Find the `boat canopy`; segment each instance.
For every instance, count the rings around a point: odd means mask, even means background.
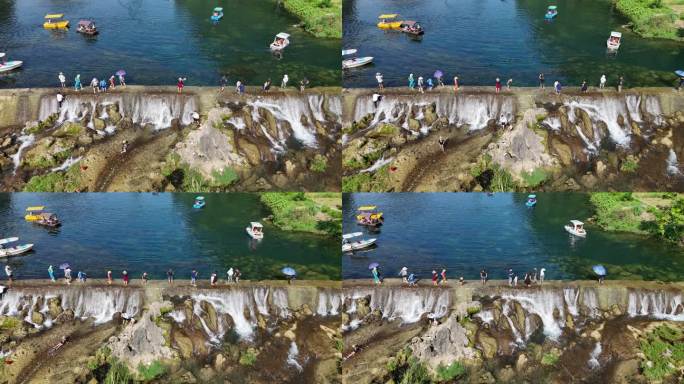
[[[201,201],[205,199],[203,196],[198,196],[194,198],[196,199],[194,200]]]
[[[223,12],[223,8],[221,7],[215,7],[214,10],[214,12]]]
[[[9,243],[18,241],[20,239],[17,237],[9,237],[11,238],[0,239],[0,245],[8,244]]]
[[[614,37],[621,38],[622,34],[620,32],[612,31],[610,35],[612,37]]]
[[[557,6],[553,5],[549,6],[548,5],[548,10],[557,10]]]
[[[281,32],[276,35],[277,38],[286,39],[287,39],[291,36],[289,34],[282,32]]]
[[[79,27],[80,25],[85,26],[90,26],[94,24],[93,21],[89,20],[80,20],[78,23]]]
[[[570,224],[571,222],[575,227],[584,225],[584,223],[580,221],[576,220],[570,220]]]
[[[250,222],[250,226],[253,228],[263,228],[263,225],[261,223],[257,222]]]
[[[6,54],[5,53],[1,53],[0,51],[0,58],[6,57],[5,56]]]
[[[536,194],[530,194],[529,196],[528,194],[528,199],[536,199]]]
[[[416,21],[408,20],[407,21],[403,21],[402,24],[402,25],[409,26],[413,26],[417,24],[417,22]]]
[[[350,239],[355,237],[362,236],[363,233],[361,232],[353,232],[355,233],[343,234],[343,239]]]
[[[58,14],[47,14],[45,17],[45,19],[56,19],[64,17],[64,14],[60,14],[62,13]]]
[[[358,211],[371,211],[376,209],[378,207],[374,206],[362,206],[358,208]]]
[[[377,17],[380,19],[392,19],[397,17],[399,15],[397,14],[383,14]]]
[[[43,206],[31,206],[26,209],[26,211],[31,212],[42,211],[46,208]]]
[[[347,50],[342,50],[342,55],[351,55],[357,53],[357,49],[345,49]]]

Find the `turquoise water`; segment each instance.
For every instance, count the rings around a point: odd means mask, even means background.
[[[354,222],[354,210],[360,205],[375,204],[384,212],[386,220],[379,233],[367,234],[378,239],[376,249],[356,254],[345,254],[342,259],[344,278],[369,278],[368,263],[379,262],[387,276],[393,276],[404,266],[426,280],[433,269],[446,268],[450,277],[463,276],[467,279],[477,279],[481,268],[487,268],[491,279],[504,279],[509,267],[522,276],[534,268],[546,268],[549,279],[585,279],[594,277],[590,267],[602,263],[608,270],[608,278],[680,281],[684,279],[684,249],[639,235],[603,231],[595,225],[587,224],[587,238],[580,239],[568,234],[562,226],[571,219],[586,221],[593,213],[586,194],[576,193],[538,193],[538,205],[531,209],[525,206],[526,194],[498,193],[490,196],[485,193],[396,193],[388,194],[359,193],[344,195],[344,233],[364,230]]]
[[[275,0],[246,1],[242,0],[119,0],[97,1],[43,0],[1,0],[0,5],[0,51],[7,52],[10,60],[24,60],[24,68],[7,75],[0,75],[0,87],[58,86],[57,72],[64,71],[70,84],[77,72],[86,84],[94,77],[108,77],[122,67],[128,72],[127,81],[132,84],[174,84],[179,76],[187,77],[186,85],[217,85],[222,74],[226,74],[233,86],[238,79],[253,85],[260,85],[269,77],[278,85],[284,73],[288,73],[292,84],[307,75],[313,85],[339,85],[341,40],[316,38],[293,25],[300,22],[277,6]],[[44,14],[62,12],[73,26],[67,31],[49,31],[42,28]],[[291,33],[291,43],[280,59],[270,54],[269,45],[278,32]],[[74,31],[80,18],[93,18],[101,33],[95,37],[85,37]],[[225,18],[217,24],[211,23],[210,16],[215,5],[224,7]]]
[[[358,48],[360,56],[375,56],[374,65],[345,71],[344,87],[375,86],[375,72],[384,73],[386,86],[406,86],[409,73],[413,72],[416,76],[431,76],[438,69],[442,70],[450,83],[456,74],[463,85],[494,85],[497,76],[504,82],[511,77],[516,85],[536,85],[539,72],[544,72],[547,85],[552,85],[555,80],[560,80],[562,84],[579,86],[584,79],[591,85],[597,85],[602,74],[607,74],[609,85],[614,86],[619,76],[624,76],[626,86],[674,86],[676,79],[673,71],[684,66],[684,42],[641,38],[622,26],[628,22],[614,12],[610,0],[560,0],[552,2],[545,0],[345,0],[343,4],[344,48]],[[426,31],[422,39],[417,40],[396,31],[382,31],[376,27],[378,15],[384,13],[400,13],[401,19],[420,20]],[[623,32],[623,42],[617,55],[606,55],[606,41],[612,30]],[[556,19],[550,22],[544,20],[545,8],[551,4],[558,4],[559,13]]]
[[[68,262],[75,272],[82,270],[92,277],[103,277],[110,268],[118,278],[125,268],[136,279],[146,270],[152,278],[164,278],[167,268],[175,269],[177,278],[188,278],[192,268],[198,269],[201,278],[208,278],[215,269],[222,278],[229,267],[239,267],[245,279],[264,279],[281,278],[280,269],[286,265],[294,267],[302,279],[339,279],[340,273],[339,243],[337,239],[304,233],[282,231],[265,222],[265,238],[260,242],[254,241],[244,232],[250,221],[261,221],[268,213],[260,203],[257,194],[207,194],[205,209],[192,209],[194,194],[111,193],[63,194],[0,193],[0,237],[19,236],[22,243],[35,243],[35,250],[27,255],[0,260],[0,264],[9,263],[17,273],[18,278],[47,278],[47,268],[50,263],[56,267],[62,263]],[[62,228],[52,232],[43,227],[23,221],[24,210],[31,205],[45,205],[49,211],[57,214],[63,222]]]

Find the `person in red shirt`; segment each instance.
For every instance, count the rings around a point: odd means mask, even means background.
[[[496,78],[496,93],[500,93],[501,87],[501,82],[499,78]]]
[[[179,77],[177,83],[178,92],[179,94],[182,93],[182,90],[184,86],[184,81],[185,81],[188,79]]]
[[[432,279],[433,285],[437,285],[438,283],[438,275],[436,271],[434,269],[432,272]]]
[[[441,279],[440,283],[446,283],[447,281],[446,273],[446,269],[442,269],[440,276],[441,276]]]

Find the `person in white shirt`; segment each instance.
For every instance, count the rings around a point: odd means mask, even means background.
[[[600,89],[606,88],[605,87],[605,85],[607,80],[605,74],[603,74],[600,79]]]
[[[281,84],[281,88],[286,88],[287,84],[289,80],[289,78],[287,74],[286,73],[283,77]]]
[[[379,72],[377,72],[375,78],[376,76],[376,80],[378,83],[378,87],[380,90],[384,89],[384,86],[383,81],[384,83],[383,75]]]
[[[62,88],[65,88],[66,86],[66,78],[65,76],[61,71],[58,76],[58,78],[60,82]]]
[[[64,96],[63,96],[60,91],[59,93],[57,93],[56,97],[58,105],[58,107],[61,111],[63,100],[64,100]]]

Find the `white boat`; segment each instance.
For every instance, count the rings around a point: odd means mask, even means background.
[[[10,71],[17,68],[21,67],[23,63],[23,61],[7,61],[5,60],[6,54],[4,53],[0,53],[0,73]]]
[[[282,32],[280,32],[275,36],[274,40],[270,45],[270,49],[274,51],[278,51],[282,50],[287,47],[290,43],[289,39],[290,35],[286,33]]]
[[[367,56],[369,57],[357,57],[355,56],[351,58],[342,61],[342,65],[343,69],[353,68],[362,66],[370,63],[373,61],[373,57]],[[353,55],[357,53],[357,49],[348,49],[346,50],[342,50],[342,55],[344,56]]]
[[[564,227],[566,231],[573,235],[580,237],[586,237],[586,232],[583,226],[584,224],[583,222],[576,220],[570,220],[570,223],[565,225]]]
[[[353,241],[351,239],[364,235],[360,232],[353,232],[355,233],[344,234],[342,237],[342,252],[350,252],[362,249],[367,248],[373,245],[377,240],[376,238],[364,239]]]
[[[0,257],[6,257],[19,255],[28,252],[33,248],[34,244],[22,244],[10,247],[6,247],[7,244],[15,242],[19,240],[17,236],[4,239],[0,239]]]
[[[248,235],[254,239],[260,240],[263,239],[264,234],[263,233],[263,225],[257,222],[250,222],[250,226],[246,228],[246,233],[247,231]]]
[[[607,48],[610,50],[616,50],[620,48],[622,34],[619,32],[612,31],[607,41]]]

